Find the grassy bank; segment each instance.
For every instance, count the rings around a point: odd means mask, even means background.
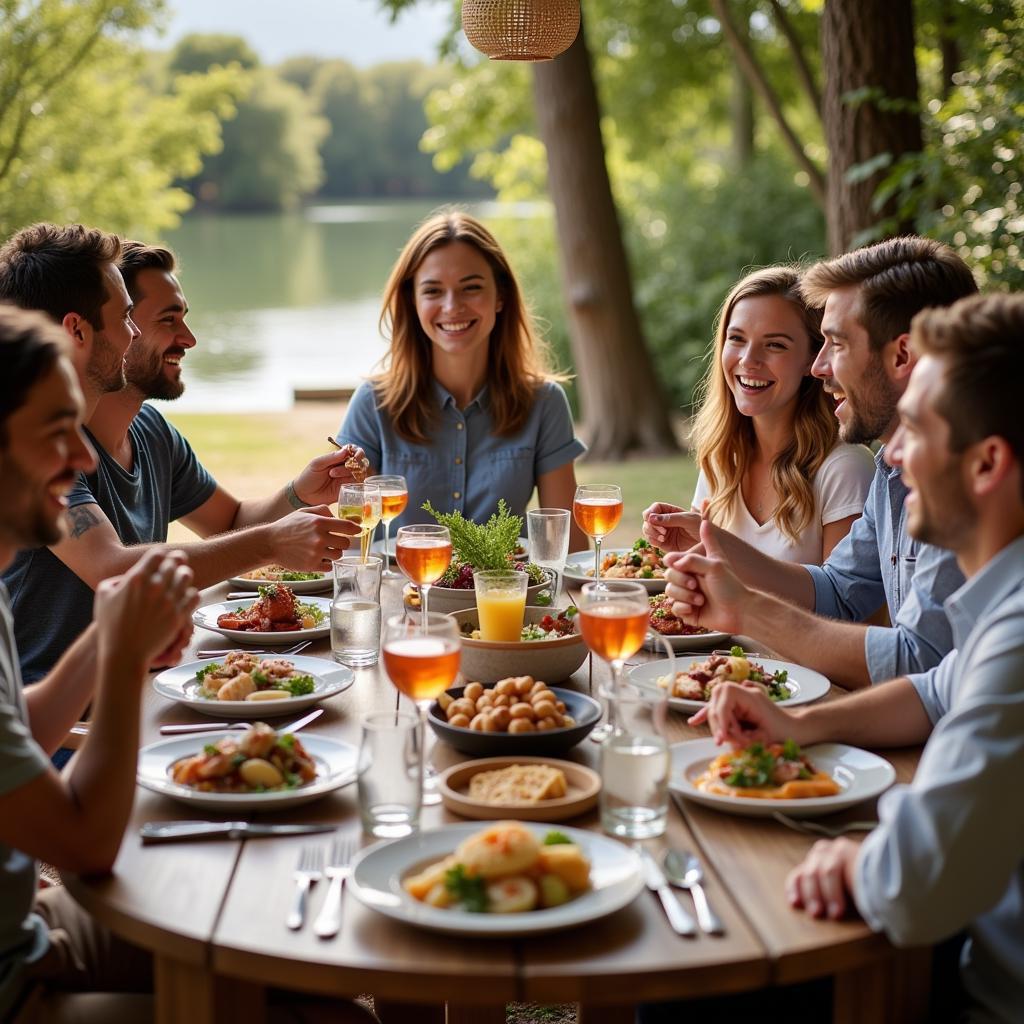
[[[251,414],[176,413],[171,405],[161,408],[190,441],[199,458],[221,484],[238,497],[259,497],[281,487],[314,456],[330,449],[325,438],[337,430],[343,410],[330,403],[302,403],[290,412]],[[580,483],[618,483],[623,489],[625,509],[621,527],[611,536],[611,545],[628,546],[637,537],[642,510],[657,499],[689,504],[697,475],[690,457],[682,455],[667,459],[632,459],[615,463],[580,462],[576,474]],[[191,535],[186,529],[174,523],[170,538],[182,540]]]

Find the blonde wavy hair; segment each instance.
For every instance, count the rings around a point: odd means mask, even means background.
[[[492,270],[502,304],[490,337],[487,368],[488,400],[496,435],[514,434],[525,422],[540,384],[548,380],[563,381],[569,377],[552,371],[547,345],[538,334],[515,277],[497,240],[479,220],[461,211],[444,209],[425,220],[412,235],[393,267],[385,289],[379,328],[391,344],[380,373],[371,378],[379,408],[388,414],[398,435],[413,443],[428,443],[428,431],[437,411],[429,381],[432,375],[432,344],[420,325],[414,298],[414,276],[425,258],[436,249],[459,241],[473,246],[485,257]]]
[[[790,264],[762,268],[741,279],[728,295],[716,319],[714,342],[708,353],[708,365],[696,391],[700,407],[695,419],[692,438],[699,466],[706,477],[711,496],[706,513],[713,522],[722,523],[730,519],[742,498],[741,485],[757,445],[751,418],[738,413],[721,364],[728,327],[735,305],[744,298],[778,296],[789,302],[800,315],[808,335],[809,355],[812,359],[822,343],[821,312],[808,306],[800,296],[801,268]],[[794,543],[814,518],[815,504],[812,480],[837,441],[838,427],[831,402],[818,380],[808,376],[802,380],[797,394],[792,441],[775,457],[770,473],[773,489],[781,497],[773,514],[779,530]]]

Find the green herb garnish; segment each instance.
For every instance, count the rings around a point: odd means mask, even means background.
[[[743,647],[735,645],[730,648],[730,655],[736,657],[745,657]]]
[[[314,622],[318,626],[323,623],[325,616],[324,611],[318,606],[314,604],[304,603],[296,603],[296,614],[299,619],[309,616],[313,618]]]
[[[458,864],[445,872],[445,888],[466,911],[477,913],[487,912],[489,904],[484,879],[478,876],[468,876],[463,865]]]
[[[500,569],[507,568],[512,560],[523,525],[522,518],[511,514],[504,499],[498,501],[498,511],[490,517],[486,524],[480,525],[464,518],[461,512],[443,513],[436,511],[428,500],[421,507],[442,525],[448,527],[451,536],[453,551],[453,562],[469,563],[477,570]]]
[[[773,755],[765,749],[762,743],[754,743],[733,762],[733,770],[726,780],[729,785],[741,788],[761,787],[767,785],[773,777],[775,762]]]
[[[799,746],[791,739],[787,739],[783,742],[782,749],[782,755],[786,760],[795,761],[800,760],[801,756],[801,752]]]
[[[290,678],[278,684],[281,689],[286,689],[294,696],[300,696],[313,693],[315,688],[315,683],[313,677],[309,675],[304,675]]]
[[[222,667],[219,663],[212,663],[202,668],[196,672],[196,678],[201,681],[205,679],[206,676],[213,673]]]
[[[573,841],[562,832],[555,830],[547,833],[544,838],[543,845],[547,846],[560,845],[573,845]]]
[[[213,744],[205,744],[203,748],[204,753],[210,756],[214,756],[220,753],[219,749]]]
[[[292,582],[318,580],[323,578],[323,574],[318,572],[284,571],[280,575],[281,580],[285,582]]]
[[[258,686],[264,686],[269,682],[269,678],[263,671],[256,669],[252,672],[251,677]]]
[[[293,734],[288,733],[277,736],[277,745],[286,749],[287,750],[293,750],[295,743],[295,738]]]

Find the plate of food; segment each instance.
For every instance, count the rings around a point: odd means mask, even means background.
[[[658,652],[664,650],[654,633],[666,639],[674,651],[687,651],[708,649],[726,646],[731,634],[690,626],[673,614],[667,605],[668,600],[664,592],[650,596],[649,635],[645,645],[651,650]]]
[[[767,745],[755,743],[738,752],[718,745],[711,739],[702,739],[672,745],[669,788],[687,799],[737,815],[766,817],[780,811],[794,817],[810,817],[834,813],[878,796],[895,782],[896,772],[889,762],[874,753],[842,744],[822,742],[802,750],[792,740]]]
[[[500,821],[481,829],[479,823],[454,824],[368,847],[355,861],[347,886],[352,895],[371,910],[426,930],[466,936],[518,937],[574,927],[607,916],[631,903],[644,886],[638,853],[622,843],[600,834],[562,826],[557,831],[541,823]]]
[[[636,541],[630,549],[602,549],[601,560],[601,578],[631,580],[643,584],[650,593],[658,593],[664,591],[666,585],[663,552],[642,538]],[[567,557],[564,573],[565,579],[579,585],[594,581],[594,551],[570,553]]]
[[[572,690],[553,687],[528,675],[499,680],[492,687],[476,682],[448,689],[430,708],[426,719],[437,735],[461,752],[484,757],[512,755],[549,756],[562,753],[581,742],[593,729],[604,713],[600,703],[588,695]]]
[[[326,592],[332,589],[333,583],[331,573],[319,572],[302,572],[288,569],[279,565],[269,565],[230,578],[227,582],[233,588],[239,590],[247,589],[254,590],[267,583],[286,583],[293,593],[301,595]]]
[[[687,656],[677,657],[675,681],[669,678],[670,667],[667,659],[634,666],[628,673],[631,682],[643,689],[669,689],[669,706],[681,711],[694,712],[705,706],[713,688],[723,682],[731,681],[758,688],[778,704],[790,706],[809,703],[824,697],[830,690],[830,681],[818,672],[794,664],[745,653],[742,647],[734,646],[728,651],[714,651],[708,657],[693,651],[693,660],[686,666]]]
[[[237,642],[271,645],[289,645],[301,640],[322,637],[329,634],[330,600],[313,596],[304,601],[298,601],[295,594],[287,584],[270,583],[260,587],[258,598],[226,601],[203,606],[193,613],[194,625],[219,633]]]
[[[193,806],[233,814],[239,811],[268,811],[304,804],[355,781],[358,750],[354,746],[323,736],[279,733],[265,723],[256,722],[245,732],[214,733],[201,736],[185,735],[151,744],[139,750],[137,782],[141,787]]]
[[[294,713],[345,690],[354,682],[355,676],[351,669],[322,658],[294,656],[287,658],[233,650],[220,659],[191,662],[161,671],[153,680],[153,688],[163,697],[203,714],[226,719],[245,719],[271,717]]]
[[[584,813],[596,804],[601,787],[600,776],[593,770],[577,763],[550,758],[520,756],[477,759],[456,765],[446,770],[437,781],[443,804],[450,810],[465,817],[492,820],[497,813],[510,819],[550,822],[566,820]]]

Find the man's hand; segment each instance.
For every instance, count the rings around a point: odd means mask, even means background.
[[[666,552],[687,551],[700,542],[699,532],[701,519],[699,514],[669,503],[657,502],[644,510],[642,532],[645,539]]]
[[[292,482],[296,494],[303,501],[312,506],[337,502],[340,485],[365,478],[365,472],[354,472],[353,465],[358,463],[364,471],[369,471],[369,463],[362,449],[352,445],[346,445],[339,450],[315,457]]]
[[[738,749],[755,742],[766,744],[792,739],[799,744],[806,742],[799,719],[785,710],[780,708],[759,689],[731,682],[714,685],[708,704],[689,719],[689,725],[708,724],[715,742],[719,744],[729,743]]]
[[[102,581],[96,589],[94,611],[100,649],[124,655],[141,666],[149,666],[169,652],[180,654],[182,635],[186,642],[191,633],[191,615],[199,603],[199,594],[192,584],[193,574],[182,551],[161,552],[153,549],[122,575]]]
[[[300,571],[325,571],[324,563],[340,557],[349,545],[349,537],[358,536],[360,529],[356,524],[335,518],[326,504],[296,511],[268,525],[271,547],[269,561]]]
[[[734,572],[714,536],[712,524],[706,520],[700,521],[699,538],[705,554],[696,549],[683,553],[675,552],[666,556],[666,594],[674,614],[692,626],[701,626],[732,633],[743,633],[743,611],[752,594]]]
[[[811,917],[820,918],[826,916],[831,919],[840,919],[853,904],[854,871],[859,845],[846,837],[834,840],[821,840],[816,843],[802,863],[789,874],[786,881],[786,895],[791,907],[805,910]]]

